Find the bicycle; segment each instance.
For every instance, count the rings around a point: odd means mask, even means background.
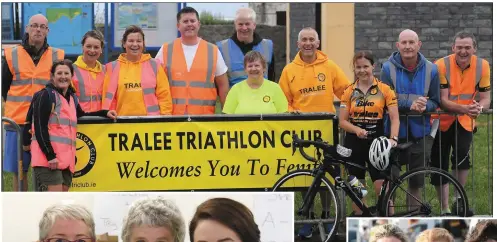
[[[354,190],[347,181],[343,180],[340,175],[340,169],[336,169],[341,165],[348,166],[353,166],[365,170],[368,168],[343,160],[345,158],[350,157],[352,150],[339,145],[335,146],[321,140],[314,141],[299,139],[297,135],[293,135],[292,154],[293,156],[297,148],[303,157],[307,160],[315,163],[315,169],[298,169],[288,173],[280,178],[273,187],[272,191],[292,190],[295,191],[295,188],[303,188],[308,190],[303,198],[303,205],[297,208],[297,216],[308,216],[315,197],[319,190],[323,189],[328,191],[331,195],[332,202],[337,206],[331,205],[329,219],[321,220],[318,224],[323,241],[331,241],[330,239],[334,237],[337,231],[337,225],[342,218],[342,212],[338,207],[340,200],[338,196],[337,188],[343,190],[348,197],[362,210],[362,217],[371,217],[376,216],[383,217],[396,216],[400,217],[423,216],[430,216],[433,210],[431,204],[424,203],[418,198],[413,195],[402,186],[403,182],[416,175],[428,175],[435,174],[448,179],[449,184],[453,184],[456,190],[462,197],[462,206],[458,207],[457,216],[465,217],[468,210],[468,201],[467,196],[461,184],[449,173],[440,169],[431,167],[423,167],[411,170],[397,177],[391,175],[393,167],[397,166],[400,171],[399,155],[401,151],[405,150],[411,146],[413,142],[402,143],[391,149],[391,155],[393,158],[386,170],[380,172],[384,180],[376,206],[368,207],[362,202],[359,193]],[[419,206],[417,209],[410,209],[414,205],[406,206],[409,208],[407,212],[401,213],[388,214],[390,205],[389,201],[395,201],[395,191],[402,191],[408,196],[415,199]],[[305,186],[299,185],[293,189],[288,188],[288,181],[292,178],[304,176],[311,176],[312,182],[310,186]],[[303,149],[312,146],[316,147],[318,159],[311,157]],[[323,233],[323,227],[324,223],[332,223],[332,228],[325,239]],[[334,181],[334,186],[326,176],[328,173]],[[321,149],[324,153],[324,159],[319,163],[321,156]],[[311,222],[309,219],[301,223],[307,223]],[[336,215],[330,215],[332,211]]]

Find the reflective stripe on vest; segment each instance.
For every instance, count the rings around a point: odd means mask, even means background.
[[[228,77],[230,81],[241,78],[246,79],[247,75],[244,70],[237,70],[233,71],[233,64],[231,60],[230,49],[230,41],[239,48],[231,39],[225,39],[220,42],[221,44],[221,51],[223,55],[223,57],[228,68]],[[266,39],[262,39],[262,41],[257,45],[261,45],[262,49],[261,54],[265,57],[266,61],[268,67],[271,61],[271,60],[270,41]],[[268,77],[268,68],[266,68],[264,75],[267,80]],[[243,56],[243,53],[240,49],[240,51]]]
[[[160,108],[158,104],[157,98],[155,94],[156,88],[153,86],[156,84],[156,80],[158,69],[157,60],[151,59],[146,62],[141,63],[142,70],[141,71],[141,84],[142,90],[144,97],[144,101],[148,115],[160,115]],[[104,109],[109,109],[112,102],[114,98],[114,94],[117,90],[118,80],[119,82],[119,76],[120,66],[116,60],[110,63],[112,67],[111,74],[111,78],[109,86],[109,90],[105,93],[105,98],[104,105],[101,107]],[[146,64],[149,64],[152,70],[154,77],[153,81],[148,79],[147,76],[149,72],[145,69],[148,68]]]
[[[64,144],[74,146],[76,146],[76,140],[73,140],[69,138],[65,137],[50,135],[49,136],[51,142],[52,142]],[[34,135],[33,134],[32,140],[36,140],[36,136]]]
[[[211,44],[207,44],[207,74],[204,80],[196,80],[188,81],[189,87],[200,88],[216,88],[214,82],[211,82],[211,78],[213,70],[214,56],[214,49]],[[188,87],[186,80],[179,80],[173,79],[171,68],[172,63],[173,55],[174,42],[168,44],[167,51],[167,62],[166,66],[169,82],[171,87]],[[188,99],[188,104],[196,105],[201,106],[216,106],[216,100],[206,100],[191,98]],[[186,99],[180,98],[173,98],[172,101],[173,104],[187,104]]]
[[[16,46],[14,47],[5,49],[5,57],[9,71],[12,73],[12,77],[11,87],[7,93],[5,108],[5,116],[10,118],[19,124],[24,124],[26,119],[26,115],[28,111],[33,94],[42,89],[50,80],[50,71],[53,61],[60,59],[63,59],[64,51],[60,49],[49,47],[41,57],[41,58],[36,66],[28,52],[21,46]]]
[[[38,78],[28,79],[21,79],[21,73],[19,65],[19,60],[18,47],[16,46],[12,48],[12,65],[14,72],[15,79],[12,81],[11,86],[21,86],[34,84],[43,86],[49,83],[50,80]],[[17,102],[31,102],[32,96],[19,96],[7,95],[6,101]],[[57,49],[52,47],[52,61],[57,59]]]
[[[425,62],[426,70],[425,68],[424,89],[424,97],[428,96],[429,89],[431,81],[432,64],[428,61]],[[409,100],[414,101],[418,99],[419,97],[423,97],[423,95],[413,94],[397,94],[399,100]],[[390,76],[392,80],[394,86],[394,90],[396,90],[396,69],[394,65],[390,61],[389,66],[390,72]]]
[[[472,100],[474,96],[474,92],[473,94],[466,94],[452,95],[450,92],[450,73],[451,67],[450,60],[450,56],[447,56],[443,58],[445,67],[446,68],[446,72],[445,76],[447,80],[449,95],[449,100]],[[483,70],[483,66],[482,61],[484,60],[478,57],[477,58],[476,64],[475,89],[479,86],[479,83],[481,79]]]
[[[77,130],[74,126],[77,122],[77,118],[75,102],[71,95],[69,102],[66,102],[64,97],[56,91],[52,90],[55,95],[56,102],[55,107],[51,114],[48,129],[49,141],[57,158],[59,163],[57,168],[63,170],[68,168],[73,174],[75,165]],[[31,143],[31,153],[32,157],[31,164],[34,167],[48,167],[48,161],[40,146],[44,144],[37,141],[36,137],[36,133],[41,131],[35,129],[35,123],[31,125],[33,133],[32,138],[30,139],[36,141]],[[70,125],[66,125],[64,120]],[[54,123],[53,120],[59,120]]]
[[[85,80],[80,70],[79,71],[79,67],[74,64],[73,65],[75,75],[78,80],[78,85],[80,96],[78,97],[80,102],[102,101],[102,97],[101,94],[89,95],[88,96],[85,87]],[[102,70],[105,74],[105,68],[106,67],[102,66],[103,70]],[[97,76],[98,79],[98,75],[101,75],[99,73]]]

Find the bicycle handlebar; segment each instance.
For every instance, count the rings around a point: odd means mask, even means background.
[[[332,156],[334,158],[338,156],[345,157],[350,157],[352,150],[344,147],[338,144],[337,146],[331,145],[324,141],[316,141],[299,139],[296,134],[293,135],[292,150],[292,156],[293,156],[298,146],[300,152],[303,157],[309,161],[314,162],[318,160],[310,156],[305,153],[304,148],[310,147],[312,145],[317,148],[324,150],[325,153]]]
[[[305,153],[304,148],[310,147],[311,145],[319,149],[322,149],[326,154],[331,155],[334,160],[339,160],[339,156],[345,158],[350,157],[352,150],[342,146],[338,143],[336,146],[329,144],[326,142],[321,140],[317,141],[307,140],[300,139],[296,134],[294,134],[292,144],[292,156],[293,156],[297,148],[303,157],[307,160],[311,162],[316,162],[319,160],[310,156]],[[397,146],[392,148],[392,152],[394,150],[401,151],[406,149],[410,147],[414,142],[410,141],[405,143],[398,143]]]

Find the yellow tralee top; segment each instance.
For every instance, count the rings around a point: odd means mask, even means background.
[[[279,83],[288,100],[289,111],[298,110],[302,112],[326,112],[335,113],[334,100],[335,94],[339,99],[343,92],[351,83],[348,79],[345,74],[339,66],[327,57],[326,53],[316,50],[316,60],[310,64],[303,61],[300,56],[300,52],[296,55],[294,59],[290,64],[286,65],[282,72]]]
[[[150,54],[142,54],[140,60],[134,62],[130,61],[126,58],[126,54],[121,54],[116,61],[120,64],[118,85],[115,97],[116,106],[115,107],[118,116],[147,116],[146,107],[144,101],[143,93],[141,85],[141,67],[142,63],[150,60],[151,58]],[[163,68],[159,65],[157,69],[156,84],[156,97],[157,97],[161,115],[172,115],[172,101],[170,91],[169,82]],[[104,96],[107,91],[111,76],[110,65],[107,63],[107,69],[104,81],[103,90]],[[112,104],[111,108],[115,106]]]

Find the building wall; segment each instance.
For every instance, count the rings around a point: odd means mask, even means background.
[[[355,43],[354,42],[354,3],[323,3],[321,7],[322,11],[321,18],[321,50],[343,70],[347,76],[349,80],[353,81],[353,73],[350,60],[354,54]]]
[[[458,31],[467,30],[474,34],[478,42],[478,49],[476,55],[486,59],[492,64],[493,49],[492,44],[492,3],[355,3],[355,50],[370,50],[374,52],[380,63],[384,62],[396,48],[395,44],[401,31],[408,28],[417,32],[422,43],[420,52],[432,62],[451,53],[452,38]],[[379,72],[380,64],[375,71]]]
[[[288,57],[291,62],[298,52],[297,42],[298,38],[298,34],[300,30],[306,27],[310,27],[315,28],[316,26],[316,3],[299,3],[289,3],[289,11],[287,15],[290,18],[287,21],[289,29],[289,42],[286,43],[289,47]]]
[[[257,12],[256,19],[256,23],[258,24],[262,24],[271,26],[275,26],[277,23],[276,11],[287,11],[288,9],[288,4],[286,3],[249,3],[249,7],[253,9]]]

